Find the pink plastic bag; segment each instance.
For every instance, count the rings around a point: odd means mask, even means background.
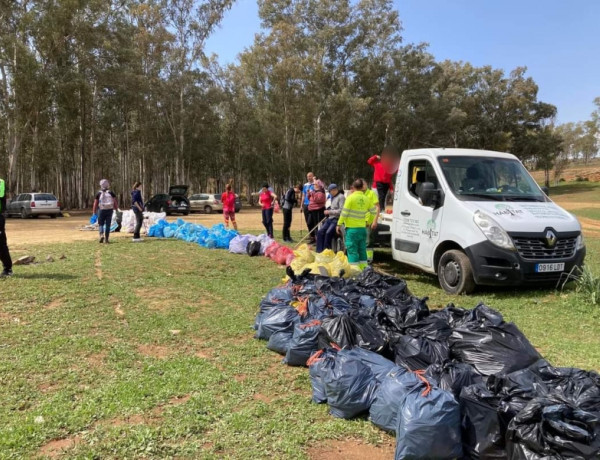
[[[281,246],[279,243],[275,242],[271,243],[266,249],[264,254],[265,256],[274,260],[275,254],[276,256],[277,251]]]
[[[287,259],[290,253],[293,255],[293,251],[289,248],[285,246],[280,246],[277,251],[274,259],[278,264],[282,265],[286,264]]]

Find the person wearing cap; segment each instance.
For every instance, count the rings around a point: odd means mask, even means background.
[[[110,189],[110,182],[106,179],[101,179],[100,184],[101,190],[96,194],[93,206],[93,212],[95,215],[98,211],[98,221],[100,237],[99,238],[99,243],[109,243],[110,227],[111,227],[113,211],[118,209],[118,202],[115,194]]]
[[[345,202],[345,197],[336,184],[333,183],[328,186],[328,191],[331,196],[331,203],[329,208],[324,213],[327,218],[317,233],[317,245],[316,252],[319,253],[326,249],[331,249],[333,239],[336,233],[336,226]]]
[[[270,238],[274,238],[273,233],[273,217],[274,205],[277,198],[275,194],[269,190],[269,186],[266,182],[262,188],[261,192],[259,196],[259,203],[261,204],[262,214],[262,222],[267,234]]]
[[[4,213],[6,209],[6,194],[5,181],[0,178],[0,261],[2,264],[3,270],[0,274],[0,278],[4,278],[12,276],[12,261],[7,243],[7,240],[5,228],[5,220]]]

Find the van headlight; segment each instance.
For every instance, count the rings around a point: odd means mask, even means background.
[[[576,250],[580,250],[584,248],[585,247],[585,243],[583,233],[580,233],[576,240]]]
[[[506,231],[490,216],[480,211],[476,211],[473,218],[476,225],[483,233],[490,242],[501,248],[513,251],[516,250],[512,240]]]

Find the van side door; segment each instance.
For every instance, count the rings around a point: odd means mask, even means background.
[[[436,170],[428,157],[416,156],[408,159],[405,169],[399,177],[394,204],[394,223],[392,248],[394,259],[431,271],[434,267],[432,254],[440,238],[440,231],[443,213],[443,207],[424,206],[421,202],[418,195],[423,183],[428,182],[433,184],[437,190],[441,187]]]

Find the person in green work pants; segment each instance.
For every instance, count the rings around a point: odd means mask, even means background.
[[[3,270],[0,274],[0,278],[4,278],[12,276],[12,261],[7,244],[7,239],[5,229],[5,220],[4,213],[6,209],[6,192],[5,181],[0,178],[0,260],[3,266]]]
[[[354,191],[346,200],[338,221],[337,230],[338,234],[341,234],[341,225],[345,226],[345,238],[348,260],[351,265],[357,265],[360,269],[364,269],[367,265],[367,232],[366,223],[369,219],[370,214],[376,215],[376,208],[371,198],[365,195],[365,182],[361,179],[356,179],[352,186]]]

